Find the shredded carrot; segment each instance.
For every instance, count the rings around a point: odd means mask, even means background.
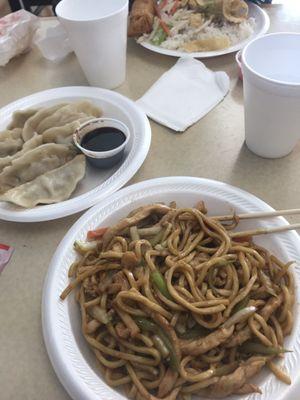
[[[179,4],[179,0],[175,0],[174,4],[170,11],[171,16],[172,15],[177,11]]]
[[[246,242],[251,242],[252,238],[251,236],[242,236],[244,237],[239,237],[233,238],[234,241],[239,243]]]
[[[90,240],[94,240],[102,238],[102,237],[108,229],[107,227],[103,227],[95,230],[91,230],[87,232],[87,239]]]
[[[166,23],[162,20],[160,18],[160,21],[159,21],[162,28],[167,35],[170,36],[170,30]]]

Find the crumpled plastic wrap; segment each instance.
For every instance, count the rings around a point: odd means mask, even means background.
[[[0,19],[0,66],[4,66],[14,57],[27,51],[31,46],[34,34],[39,24],[39,19],[34,15],[24,10],[20,10],[10,14]]]
[[[45,31],[43,35],[39,34],[41,32],[38,32],[34,40],[35,45],[38,47],[44,58],[50,61],[55,62],[59,62],[63,60],[67,55],[73,51],[70,44],[69,39],[66,32],[63,28],[59,22],[54,26],[49,28]]]

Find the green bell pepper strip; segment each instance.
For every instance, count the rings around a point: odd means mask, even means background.
[[[235,306],[232,311],[232,314],[234,314],[239,311],[246,307],[247,307],[249,300],[250,300],[249,295],[247,296],[238,303]]]
[[[154,36],[151,40],[152,44],[159,46],[162,42],[166,40],[167,36],[167,35],[163,29],[161,28],[163,27],[158,27],[158,28]]]
[[[164,277],[161,273],[161,272],[157,270],[152,272],[151,273],[150,278],[153,284],[161,294],[165,297],[170,300],[173,300],[171,295],[170,294]]]
[[[246,343],[239,347],[239,351],[246,353],[255,353],[272,356],[282,354],[280,353],[290,352],[290,351],[283,348],[270,346],[266,346],[260,343],[254,342],[246,342]]]
[[[196,338],[207,336],[210,332],[209,330],[199,325],[197,325],[192,328],[188,330],[184,333],[180,335],[179,334],[180,339],[189,340],[194,339],[198,339]]]
[[[147,318],[141,317],[134,317],[134,319],[139,328],[143,331],[150,332],[155,334],[160,337],[170,354],[170,358],[169,363],[170,366],[173,370],[178,371],[179,369],[179,361],[176,354],[173,346],[170,340],[167,336],[163,331],[161,327],[156,324],[151,320]]]
[[[238,362],[232,362],[232,363],[224,365],[220,367],[216,368],[214,375],[215,376],[219,377],[230,374],[231,373],[238,367]]]

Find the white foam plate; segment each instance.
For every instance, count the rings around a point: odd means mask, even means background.
[[[175,50],[169,50],[152,44],[147,42],[138,43],[142,46],[154,52],[165,55],[176,57],[184,57],[188,56],[196,58],[208,58],[222,55],[231,53],[239,50],[243,48],[247,43],[256,38],[263,35],[268,31],[270,24],[270,20],[268,14],[258,6],[254,4],[249,2],[248,4],[249,8],[249,17],[253,17],[255,20],[255,25],[253,34],[246,39],[241,41],[236,44],[225,49],[213,51],[201,52],[195,52],[189,53],[181,51]]]
[[[109,387],[102,379],[96,364],[94,354],[89,349],[81,333],[81,319],[78,305],[75,301],[73,292],[64,302],[59,299],[60,294],[69,282],[67,275],[69,266],[75,260],[76,255],[73,249],[73,243],[76,239],[84,240],[88,230],[101,226],[109,226],[125,216],[132,210],[138,206],[160,201],[168,202],[175,199],[179,206],[192,206],[201,199],[205,201],[211,215],[230,213],[233,209],[239,212],[273,211],[273,209],[261,200],[250,194],[237,188],[220,182],[204,179],[188,177],[169,177],[146,181],[122,189],[89,210],[75,223],[61,242],[52,259],[45,282],[43,293],[42,312],[42,319],[44,339],[52,364],[59,378],[67,391],[74,400],[125,400],[123,395]],[[285,341],[285,347],[294,351],[285,355],[284,360],[286,369],[292,380],[292,386],[285,385],[267,370],[262,371],[252,382],[260,385],[263,395],[253,394],[249,396],[241,396],[245,400],[299,400],[300,354],[299,301],[300,295],[299,291],[300,271],[298,266],[300,261],[300,239],[296,232],[291,231],[274,235],[258,236],[255,241],[270,250],[284,261],[295,260],[298,264],[295,268],[296,293],[295,320],[293,332]],[[267,220],[243,220],[238,229],[249,229],[257,227],[286,225],[287,221],[282,216]],[[238,400],[239,396],[231,396],[227,400]]]
[[[0,109],[0,130],[5,129],[11,119],[12,113],[17,110],[29,108],[44,107],[61,102],[88,100],[103,110],[103,116],[119,119],[129,127],[130,133],[130,139],[126,147],[123,159],[117,166],[107,170],[93,168],[88,163],[85,177],[77,186],[70,199],[59,203],[48,205],[40,205],[30,209],[26,209],[4,202],[0,202],[0,219],[19,222],[32,222],[52,220],[76,213],[92,206],[108,195],[120,188],[133,177],[144,161],[149,151],[151,140],[151,130],[149,122],[145,114],[134,102],[122,95],[112,91],[93,87],[78,87],[65,87],[52,89],[36,93],[18,100]]]

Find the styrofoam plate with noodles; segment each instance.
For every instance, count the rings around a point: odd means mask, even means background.
[[[81,320],[79,308],[73,292],[63,302],[59,296],[69,283],[68,272],[69,267],[76,257],[73,247],[74,240],[85,240],[88,231],[100,227],[113,225],[137,207],[157,202],[168,202],[176,200],[178,207],[191,207],[203,199],[208,210],[208,215],[222,215],[232,213],[234,209],[238,213],[246,213],[264,211],[273,211],[271,207],[256,197],[242,190],[224,183],[205,179],[189,177],[166,177],[146,181],[124,188],[105,199],[86,212],[73,226],[62,240],[52,259],[45,282],[43,294],[42,312],[43,334],[50,359],[58,377],[72,398],[78,400],[121,400],[127,399],[122,393],[108,386],[102,377],[97,365],[95,356],[86,343],[81,331]],[[299,306],[300,294],[298,290],[300,279],[300,239],[296,232],[289,231],[284,233],[256,236],[254,242],[263,246],[284,261],[295,260],[296,264],[293,268],[296,288],[296,295],[294,313],[294,326],[291,334],[285,338],[284,347],[292,351],[284,355],[285,372],[290,376],[292,384],[288,386],[279,380],[266,368],[250,380],[261,388],[262,394],[253,394],[241,397],[246,400],[298,400],[300,388],[300,333]],[[278,217],[272,219],[242,220],[237,229],[244,230],[268,226],[273,227],[289,224],[284,218]],[[235,395],[227,397],[228,400],[235,400],[240,397]]]

